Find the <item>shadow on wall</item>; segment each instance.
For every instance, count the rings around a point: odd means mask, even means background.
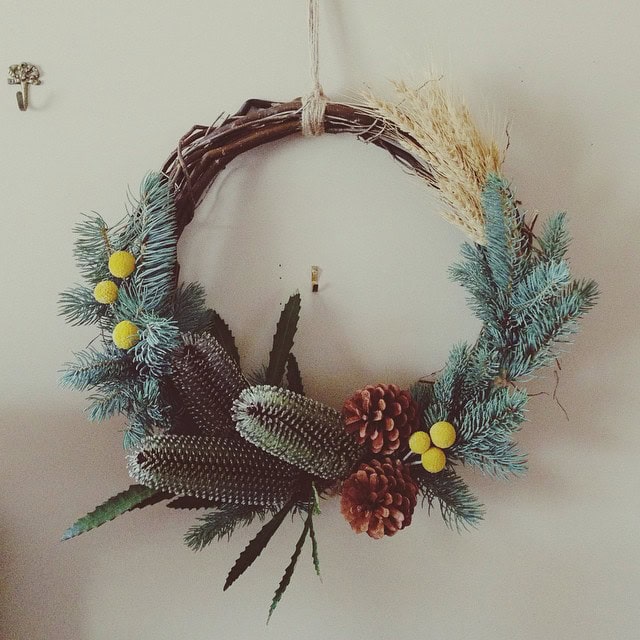
[[[0,591],[0,618],[3,638],[45,638],[51,640],[87,637],[85,599],[96,547],[91,545],[60,541],[62,533],[76,517],[90,510],[99,502],[129,484],[123,464],[118,421],[97,425],[87,423],[83,414],[51,411],[44,413],[27,406],[4,408],[1,428],[3,463],[0,469],[0,479],[3,489],[0,499],[1,519],[0,539],[2,587]]]

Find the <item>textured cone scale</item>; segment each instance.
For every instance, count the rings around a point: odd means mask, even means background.
[[[130,476],[143,485],[179,496],[190,496],[215,502],[273,507],[281,506],[298,491],[305,476],[300,471],[239,438],[183,435],[156,435],[144,439],[140,445],[132,450],[127,457]]]
[[[272,386],[260,385],[244,390],[234,406],[234,417],[237,429],[244,438],[269,453],[316,476],[331,480],[345,477],[362,456],[362,449],[345,433],[339,412],[321,403],[291,391]]]
[[[375,459],[368,463],[362,463],[359,467],[343,484],[341,492],[341,512],[356,533],[366,532],[371,538],[378,539],[385,535],[391,536],[410,525],[417,498],[418,488],[410,476],[408,468],[401,461],[386,457],[382,461]]]
[[[418,408],[409,391],[403,390],[393,384],[369,385],[358,391],[344,403],[342,414],[346,431],[356,437],[358,443],[362,445],[367,443],[373,454],[390,454],[406,444],[411,434],[417,426]]]
[[[188,416],[200,433],[211,435],[232,435],[236,434],[231,415],[231,409],[234,401],[248,385],[237,364],[227,353],[214,337],[207,334],[196,336],[185,336],[185,345],[176,351],[172,359],[173,374],[172,379]]]

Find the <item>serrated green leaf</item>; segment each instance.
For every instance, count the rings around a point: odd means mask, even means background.
[[[216,508],[219,504],[205,498],[200,498],[189,496],[181,496],[174,499],[166,505],[167,508],[176,509],[192,510]]]
[[[317,575],[321,578],[320,566],[318,550],[318,546],[312,519],[311,520],[309,530],[311,540],[312,544],[312,557],[315,570]]]
[[[270,353],[269,362],[266,375],[266,384],[280,386],[285,372],[286,363],[294,343],[294,338],[297,328],[301,305],[301,297],[298,292],[289,298],[282,311],[276,328],[276,332],[274,336],[272,349]]]
[[[293,353],[289,353],[286,365],[287,387],[292,391],[301,395],[305,395],[301,374],[297,360]]]
[[[223,589],[226,590],[246,571],[262,552],[279,527],[282,523],[286,516],[295,504],[295,500],[292,499],[268,522],[264,525],[258,533],[241,553],[227,576]]]
[[[309,510],[301,536],[298,540],[289,564],[287,567],[275,593],[270,607],[267,624],[286,590],[290,582],[305,541],[311,527],[312,519],[312,510]]]
[[[142,485],[131,485],[128,489],[114,496],[99,506],[93,511],[78,520],[63,533],[62,540],[70,539],[97,527],[130,510],[156,503],[167,498],[167,494]]]
[[[230,357],[238,363],[240,362],[240,358],[233,334],[229,326],[214,309],[209,310],[210,318],[206,331],[214,337],[226,351]]]

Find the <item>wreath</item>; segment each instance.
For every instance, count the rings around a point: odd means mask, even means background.
[[[461,260],[450,268],[451,278],[466,289],[470,308],[483,324],[476,342],[456,344],[438,375],[403,389],[392,383],[367,384],[352,394],[339,411],[306,396],[293,347],[302,299],[298,292],[283,306],[266,366],[258,373],[244,375],[231,329],[216,311],[207,307],[201,284],[179,282],[176,244],[217,175],[238,155],[268,142],[301,133],[303,101],[285,103],[250,100],[236,113],[208,126],[196,126],[182,138],[160,172],[149,174],[142,182],[140,197],[123,220],[111,228],[99,214],[86,217],[76,228],[75,258],[86,282],[61,294],[61,312],[70,324],[97,324],[101,338],[64,367],[62,385],[91,392],[88,419],[101,421],[121,412],[128,418],[123,442],[133,485],[76,522],[62,536],[71,539],[128,511],[163,502],[171,509],[206,509],[184,538],[189,547],[199,550],[257,519],[266,521],[231,569],[223,588],[228,588],[258,557],[289,514],[299,514],[303,530],[272,601],[270,616],[287,587],[308,536],[315,570],[320,571],[314,520],[323,499],[339,493],[341,511],[353,531],[375,538],[394,535],[410,525],[417,505],[438,508],[447,525],[459,529],[478,524],[484,510],[457,471],[462,464],[501,478],[523,473],[527,461],[513,439],[523,422],[528,396],[523,384],[557,357],[598,295],[594,281],[573,279],[566,258],[569,237],[563,212],[550,217],[538,235],[520,208],[510,184],[501,173],[502,156],[497,145],[479,133],[466,107],[433,82],[417,89],[397,84],[401,100],[392,104],[367,93],[357,105],[326,103],[322,124],[326,133],[349,133],[390,153],[404,168],[439,193],[446,218],[467,233]]]

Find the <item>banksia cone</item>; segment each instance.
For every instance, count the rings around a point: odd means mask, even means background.
[[[300,471],[239,438],[182,435],[156,435],[145,438],[140,445],[131,451],[128,456],[129,475],[141,484],[179,496],[190,496],[215,502],[272,507],[282,506],[298,490],[304,475]]]
[[[379,539],[385,535],[392,536],[398,531],[407,527],[411,524],[412,515],[417,502],[418,487],[411,478],[408,468],[399,460],[386,457],[382,461],[375,459],[368,463],[363,463],[343,484],[341,494],[341,511],[353,530],[357,533],[365,532],[374,539]]]
[[[344,478],[362,455],[361,448],[345,433],[339,412],[318,402],[291,391],[271,386],[261,385],[248,388],[242,392],[234,407],[234,416],[236,428],[245,439],[271,454],[314,475],[327,479]]]
[[[232,403],[248,385],[237,364],[227,353],[214,337],[207,334],[196,336],[185,336],[185,345],[176,351],[172,359],[173,376],[172,381],[176,389],[190,419],[201,433],[213,435],[235,435],[231,414]]]
[[[344,403],[342,414],[347,433],[354,434],[360,445],[367,443],[374,454],[391,454],[406,443],[413,430],[417,427],[417,405],[408,390],[401,390],[394,384],[379,384],[374,386],[370,385],[358,391]]]

